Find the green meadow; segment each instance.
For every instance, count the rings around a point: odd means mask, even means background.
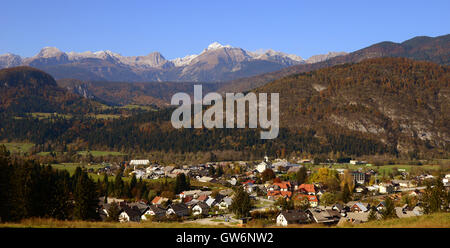
[[[102,156],[122,156],[127,154],[119,152],[111,151],[102,151],[94,150],[92,151],[79,151],[78,154],[85,156],[89,153],[93,156],[95,157]]]
[[[97,164],[89,165],[77,163],[63,163],[59,164],[53,164],[51,165],[54,169],[65,170],[69,172],[72,176],[75,171],[77,167],[79,167],[88,169],[92,169],[96,170],[97,169],[104,168],[105,166],[101,164]]]
[[[385,173],[388,174],[393,171],[396,167],[399,171],[406,170],[404,171],[409,172],[414,168],[418,169],[429,170],[437,170],[441,168],[442,167],[438,164],[434,164],[416,165],[398,164],[390,165],[383,165],[379,166],[371,165],[367,165],[339,164],[336,164],[332,165],[308,165],[307,167],[312,169],[316,169],[324,167],[328,168],[339,169],[344,169],[357,170],[361,168],[362,169],[372,169],[379,172],[381,174]]]
[[[6,148],[12,153],[17,153],[21,152],[22,153],[27,152],[35,145],[32,143],[25,143],[7,142],[0,142],[0,145],[5,145]]]

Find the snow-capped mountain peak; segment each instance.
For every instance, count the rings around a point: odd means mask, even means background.
[[[172,59],[171,61],[176,67],[185,66],[189,65],[192,61],[200,55],[204,54],[204,53],[212,51],[223,48],[234,48],[230,45],[222,45],[221,43],[217,42],[213,42],[199,54],[196,54],[188,55],[184,57]]]
[[[45,47],[40,50],[40,51],[36,56],[36,57],[43,58],[49,58],[58,56],[65,53],[62,52],[62,51],[55,47]]]
[[[223,48],[233,48],[229,45],[223,45],[218,42],[214,42],[212,43],[205,49],[206,51],[211,50],[213,50]]]

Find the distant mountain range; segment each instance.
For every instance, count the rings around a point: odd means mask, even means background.
[[[384,57],[399,57],[408,58],[416,60],[433,62],[442,65],[450,65],[450,34],[442,36],[434,37],[419,36],[401,43],[387,42],[381,42],[345,55],[330,57],[321,61],[319,60],[315,63],[308,63],[300,64],[284,68],[280,70],[255,76],[233,80],[222,87],[220,91],[227,92],[244,92],[261,86],[271,81],[294,74],[302,73],[346,63],[356,63],[366,59]]]
[[[163,55],[158,52],[154,52],[144,56],[124,56],[110,51],[88,52],[77,53],[73,52],[66,53],[54,47],[45,47],[36,56],[25,58],[12,54],[0,55],[0,68],[6,68],[23,65],[31,66],[48,72],[56,79],[69,78],[81,80],[100,81],[153,82],[169,81],[178,82],[221,82],[278,70],[295,65],[320,62],[347,53],[341,52],[331,52],[327,54],[314,56],[307,60],[295,55],[275,51],[270,49],[251,52],[243,49],[220,44],[215,41],[200,53],[170,60],[165,59]]]
[[[206,78],[214,77],[219,78],[227,74],[235,77],[252,74],[265,69],[258,65],[267,64],[276,65],[285,67],[276,71],[219,83],[203,83],[204,93],[213,91],[222,92],[245,92],[262,86],[272,81],[294,74],[302,73],[346,63],[356,63],[370,58],[385,57],[401,57],[432,62],[443,65],[450,65],[450,35],[435,37],[416,37],[401,43],[387,42],[378,43],[348,54],[332,53],[326,55],[314,56],[305,61],[299,57],[270,50],[261,50],[253,52],[248,52],[241,49],[214,43],[198,55],[191,55],[169,61],[164,59],[159,53],[153,53],[147,56],[135,57],[125,57],[109,52],[64,53],[54,48],[46,48],[34,57],[24,59],[12,54],[0,56],[0,67],[11,67],[18,64],[28,64],[34,67],[44,67],[44,70],[53,76],[60,75],[57,84],[64,89],[87,98],[111,105],[122,105],[133,104],[167,106],[173,94],[181,91],[191,93],[194,83],[199,83],[195,78],[201,77]],[[135,82],[129,78],[139,81],[145,80],[138,75],[162,74],[167,75],[171,72],[178,72],[185,79],[192,79],[192,81],[178,79],[171,82]],[[246,67],[234,72],[228,66],[233,64],[237,67],[246,65]],[[100,74],[114,77],[113,82],[105,79]],[[250,73],[251,67],[256,70]],[[220,71],[217,75],[214,71]]]
[[[447,35],[433,38],[429,37],[417,37],[401,43],[383,42],[370,46],[348,54],[341,54],[331,53],[327,55],[313,56],[300,64],[290,66],[274,72],[261,74],[256,76],[241,78],[222,83],[204,84],[204,94],[210,91],[225,92],[245,92],[264,85],[274,80],[294,74],[311,71],[336,65],[348,63],[356,63],[369,58],[386,57],[404,57],[419,60],[423,60],[445,65],[450,65],[450,35]],[[120,82],[100,81],[57,80],[58,84],[62,87],[84,96],[92,98],[94,96],[109,103],[122,105],[131,104],[155,104],[161,106],[169,105],[172,94],[179,91],[192,92],[194,82],[173,83],[164,82],[158,83],[133,82],[125,81]],[[258,51],[253,54],[254,57],[275,57],[276,52],[270,51]],[[217,49],[220,45],[211,45],[211,49]],[[294,55],[283,55],[286,56],[292,56],[291,60],[295,59],[300,60]],[[279,54],[279,58],[284,57]],[[182,61],[187,63],[187,59]]]

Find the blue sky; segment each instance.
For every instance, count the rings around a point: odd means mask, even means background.
[[[26,1],[16,0],[14,1],[2,1],[0,20],[0,54],[10,52],[23,56],[34,56],[43,46],[54,46],[66,52],[73,51],[80,52],[87,51],[110,50],[126,56],[144,55],[154,51],[160,51],[166,58],[170,59],[200,52],[209,44],[215,41],[252,51],[262,48],[268,48],[298,55],[304,58],[330,51],[353,51],[381,41],[388,41],[400,42],[418,35],[437,36],[450,33],[450,1],[446,0],[434,1],[396,0],[362,1],[267,1],[263,0],[255,1],[194,1],[87,1],[83,0],[71,1]]]

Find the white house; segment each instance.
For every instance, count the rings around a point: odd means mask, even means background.
[[[189,210],[187,206],[185,204],[181,203],[179,204],[174,204],[170,205],[166,212],[166,215],[176,215],[180,217],[189,215]]]
[[[266,169],[270,168],[268,164],[267,163],[263,161],[264,162],[262,162],[256,166],[256,170],[260,173],[263,173]]]
[[[147,173],[143,170],[137,169],[130,173],[131,174],[135,174],[135,175],[137,179],[144,178],[146,174]]]
[[[350,160],[350,164],[356,165],[359,164],[365,164],[368,162],[364,161],[352,160]]]
[[[379,193],[384,194],[389,194],[394,192],[394,186],[391,184],[384,183],[380,183],[379,186]]]
[[[196,216],[199,215],[207,215],[209,211],[209,207],[206,203],[202,202],[197,202],[192,209],[192,215]]]
[[[189,196],[195,198],[193,199],[198,198],[198,196],[203,192],[200,190],[191,190],[187,191],[184,191],[179,194],[180,198],[182,198],[182,199]]]
[[[227,209],[231,206],[232,202],[232,198],[230,197],[224,197],[220,203],[219,204],[219,209]]]
[[[136,209],[128,207],[124,206],[126,207],[122,207],[122,210],[119,216],[119,221],[122,222],[127,222],[132,221],[139,222],[141,219],[141,213]]]
[[[282,211],[277,217],[276,220],[276,224],[279,226],[286,226],[289,224],[294,224],[307,223],[309,220],[308,216],[304,211],[298,210],[290,210],[286,211]]]
[[[228,181],[229,183],[234,186],[237,184],[238,180],[234,177],[233,177],[229,180]]]
[[[122,211],[119,216],[119,221],[122,222],[126,222],[130,221],[130,218],[126,212]]]
[[[148,219],[147,216],[164,216],[166,213],[166,209],[165,209],[158,205],[150,205],[149,207],[144,213],[141,217],[142,220],[146,220]]]
[[[450,181],[449,183],[450,178],[450,174],[446,174],[446,175],[442,180],[445,187],[450,186]]]
[[[215,203],[215,198],[209,197],[205,202],[208,206],[213,207],[214,206],[216,202]]]
[[[400,187],[404,188],[408,188],[417,186],[417,183],[411,180],[395,180],[394,182],[398,184]]]

